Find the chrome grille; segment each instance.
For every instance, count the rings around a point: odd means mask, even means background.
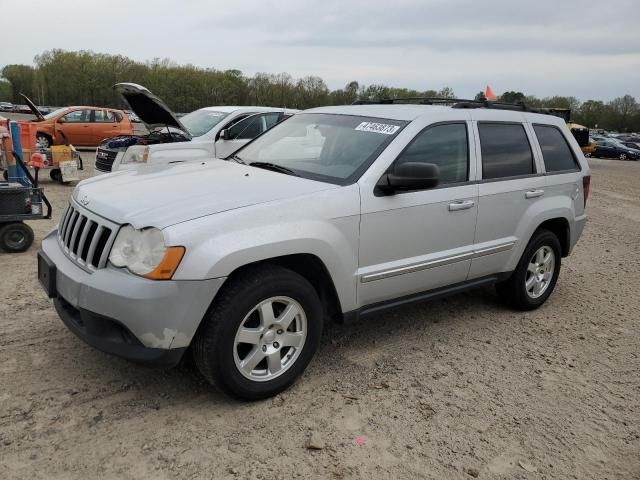
[[[102,218],[87,211],[71,201],[61,218],[58,229],[58,239],[61,246],[68,257],[83,268],[90,271],[105,267],[111,246],[117,232],[117,225],[111,223]]]
[[[113,164],[117,156],[118,152],[98,148],[96,152],[95,168],[102,172],[111,172]]]

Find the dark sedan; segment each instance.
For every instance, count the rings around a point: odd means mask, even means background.
[[[619,142],[609,139],[602,139],[597,141],[597,148],[590,156],[602,158],[616,158],[622,160],[640,160],[640,150],[630,148]]]

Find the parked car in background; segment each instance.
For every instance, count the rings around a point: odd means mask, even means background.
[[[13,112],[15,108],[15,107],[12,103],[8,102],[0,102],[0,111],[7,112]]]
[[[253,106],[224,106],[203,108],[185,115],[179,118],[164,102],[144,87],[133,83],[122,83],[114,86],[145,125],[150,133],[143,135],[120,136],[108,139],[100,144],[96,153],[96,171],[104,173],[120,170],[133,169],[143,165],[175,162],[203,158],[226,157],[254,138],[297,111],[292,109]]]
[[[78,146],[94,146],[100,144],[104,139],[118,135],[133,135],[133,127],[127,115],[121,110],[106,108],[82,106],[63,107],[44,115],[27,96],[21,95],[36,118],[32,122],[37,123],[36,143],[39,148],[47,148],[55,144],[69,143]]]
[[[633,149],[628,147],[621,142],[613,138],[604,138],[596,141],[597,147],[595,151],[590,155],[594,157],[605,158],[616,158],[622,160],[640,160],[640,150]]]
[[[621,142],[622,144],[634,150],[640,150],[640,142],[622,141]]]
[[[332,320],[352,319],[408,304],[495,283],[499,297],[510,307],[526,311],[541,307],[553,292],[560,272],[562,259],[570,254],[585,228],[590,169],[575,139],[561,118],[529,112],[486,108],[487,102],[461,101],[462,108],[422,105],[357,105],[317,108],[296,114],[249,143],[229,159],[167,165],[87,179],[77,186],[58,226],[44,238],[38,257],[38,277],[66,327],[96,349],[140,362],[164,366],[176,364],[189,349],[204,377],[234,396],[252,401],[274,395],[290,386],[304,371],[319,346],[324,324]]]

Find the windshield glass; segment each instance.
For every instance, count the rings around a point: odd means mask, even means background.
[[[60,108],[49,113],[45,115],[44,116],[45,119],[51,119],[56,117],[69,109],[65,107],[66,108]]]
[[[188,131],[193,137],[197,137],[203,135],[208,132],[228,115],[227,113],[202,109],[187,114],[180,118],[180,122],[185,126]]]
[[[377,156],[398,133],[406,123],[402,121],[355,116],[328,114],[310,114],[296,115],[274,127],[239,151],[235,156],[245,163],[260,162],[270,163],[292,170],[295,174],[306,178],[344,185],[352,183],[360,176]]]

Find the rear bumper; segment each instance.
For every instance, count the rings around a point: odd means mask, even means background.
[[[58,242],[56,229],[49,233],[42,242],[42,251],[38,254],[44,257],[51,270],[52,295],[59,316],[71,331],[97,349],[143,363],[165,365],[177,362],[190,343],[205,313],[223,282],[224,278],[195,281],[159,281],[149,280],[109,266],[89,273],[71,261],[62,250]]]
[[[568,253],[570,254],[577,243],[583,232],[587,219],[587,215],[583,214],[582,216],[576,217],[574,223],[574,227],[571,231],[570,247]]]

